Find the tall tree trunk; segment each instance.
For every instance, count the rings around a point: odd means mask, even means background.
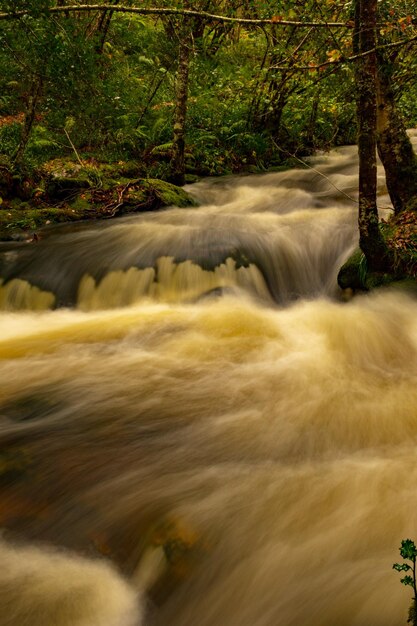
[[[189,67],[191,53],[192,41],[191,33],[185,24],[179,44],[179,59],[176,80],[176,98],[174,115],[173,134],[173,153],[171,163],[171,179],[174,184],[181,185],[185,184],[185,135],[188,95],[188,89]]]
[[[316,129],[321,95],[321,88],[319,85],[316,89],[313,99],[311,111],[309,120],[306,131],[306,136],[305,141],[307,146],[314,149],[314,137]]]
[[[366,257],[369,269],[373,271],[380,271],[384,269],[386,260],[386,250],[378,225],[378,213],[376,200],[377,194],[376,126],[377,105],[376,96],[376,54],[375,52],[358,59],[356,67],[357,111],[359,127],[358,143],[359,155],[359,224],[360,246]],[[355,13],[356,29],[355,38],[361,52],[367,52],[375,49],[376,41],[377,9],[377,0],[356,0],[356,9]]]
[[[20,141],[13,158],[14,164],[19,165],[22,161],[31,133],[35,119],[38,102],[41,95],[43,83],[42,78],[38,77],[34,77],[27,100],[27,104]]]
[[[404,122],[396,104],[390,73],[390,67],[388,61],[380,56],[378,60],[377,91],[378,104],[377,127],[378,153],[385,169],[387,187],[396,215],[404,210],[409,202],[417,197],[417,159],[410,140],[406,132]]]

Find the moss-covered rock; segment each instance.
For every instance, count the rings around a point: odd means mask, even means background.
[[[365,284],[366,270],[367,272],[365,255],[363,253],[360,249],[357,249],[347,260],[340,269],[337,278],[338,284],[343,289],[350,289],[357,290],[366,289]]]
[[[46,226],[53,224],[71,222],[88,219],[93,219],[95,216],[94,208],[88,205],[77,206],[74,208],[67,206],[61,208],[51,207],[34,207],[27,203],[20,203],[19,208],[11,207],[5,203],[0,208],[0,240],[6,241],[13,240],[26,240],[33,237],[33,233]]]
[[[402,280],[402,278],[393,273],[385,272],[367,272],[364,283],[365,289],[369,291],[378,287],[389,286]]]
[[[44,227],[52,224],[97,219],[109,218],[128,213],[155,210],[168,206],[176,206],[180,207],[195,206],[195,202],[185,190],[169,183],[155,179],[144,179],[130,180],[122,177],[118,180],[100,177],[100,183],[94,187],[87,170],[86,176],[65,178],[56,177],[48,179],[49,185],[55,185],[54,193],[59,197],[61,193],[59,186],[62,180],[63,197],[72,192],[56,206],[49,198],[50,186],[46,195],[41,188],[35,190],[30,201],[23,202],[17,198],[0,203],[0,240],[32,239],[33,233]],[[70,171],[80,174],[81,168]]]
[[[339,286],[343,289],[351,289],[354,291],[369,291],[376,288],[400,283],[405,284],[405,281],[411,277],[394,271],[390,272],[381,272],[369,271],[365,256],[361,250],[357,249],[348,259],[339,271],[337,279]]]
[[[43,182],[47,198],[50,202],[70,200],[84,190],[91,188],[102,186],[102,173],[95,163],[86,162],[85,164],[71,160],[59,159],[55,159],[44,164],[38,173]]]
[[[164,181],[156,179],[140,179],[138,182],[144,191],[154,196],[156,200],[160,203],[160,206],[172,206],[183,207],[196,206],[196,204],[192,197],[182,188]]]
[[[381,286],[388,285],[400,279],[395,273],[383,272],[369,272],[365,256],[361,250],[357,249],[348,259],[343,265],[338,274],[337,280],[339,285],[342,289],[347,289],[367,291]]]
[[[82,190],[87,189],[91,187],[91,182],[89,181],[87,176],[81,176],[72,178],[58,177],[54,177],[47,182],[46,191],[48,198],[52,201],[60,201],[69,199],[77,194]]]
[[[50,224],[109,218],[127,213],[154,210],[169,206],[188,207],[196,204],[192,198],[184,189],[159,179],[139,177],[143,170],[138,162],[101,163],[92,158],[79,161],[74,157],[68,158],[57,158],[45,163],[29,176],[19,176],[19,180],[13,180],[18,175],[12,171],[9,161],[2,161],[0,154],[0,240],[37,240],[33,233]]]

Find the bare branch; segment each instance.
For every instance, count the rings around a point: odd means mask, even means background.
[[[411,44],[415,44],[417,41],[417,34],[416,36],[396,42],[382,45],[368,51],[346,57],[341,57],[340,59],[327,61],[317,64],[313,64],[305,66],[296,66],[292,65],[284,66],[271,66],[269,70],[280,70],[285,71],[289,69],[300,71],[305,71],[318,70],[327,67],[340,65],[344,63],[351,62],[382,50],[397,48]]]
[[[149,8],[108,4],[85,4],[81,5],[58,6],[46,8],[41,12],[46,15],[50,14],[78,12],[98,11],[102,12],[111,11],[121,13],[129,13],[143,15],[176,15],[186,17],[198,17],[220,22],[225,23],[232,23],[253,26],[259,26],[271,24],[275,26],[292,26],[298,28],[347,28],[351,29],[354,25],[350,22],[323,22],[282,20],[275,17],[260,19],[239,18],[220,15],[215,15],[207,12],[187,9],[149,7]],[[31,10],[20,10],[0,13],[0,20],[9,20],[31,15]]]

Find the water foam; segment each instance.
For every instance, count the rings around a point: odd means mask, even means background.
[[[128,585],[110,564],[103,561],[93,561],[68,553],[60,552],[44,547],[10,545],[2,540],[0,544],[0,626],[140,626],[142,613],[141,600],[138,592]]]

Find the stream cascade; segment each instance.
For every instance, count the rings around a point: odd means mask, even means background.
[[[0,626],[395,626],[405,623],[410,597],[392,568],[402,539],[417,536],[417,511],[414,498],[417,472],[417,300],[399,289],[381,289],[345,301],[336,281],[339,268],[357,246],[357,155],[353,145],[311,158],[308,168],[205,180],[186,188],[200,205],[195,208],[174,208],[106,221],[45,229],[36,243],[5,243],[0,246],[0,521]],[[382,217],[392,213],[380,170],[378,203]]]

